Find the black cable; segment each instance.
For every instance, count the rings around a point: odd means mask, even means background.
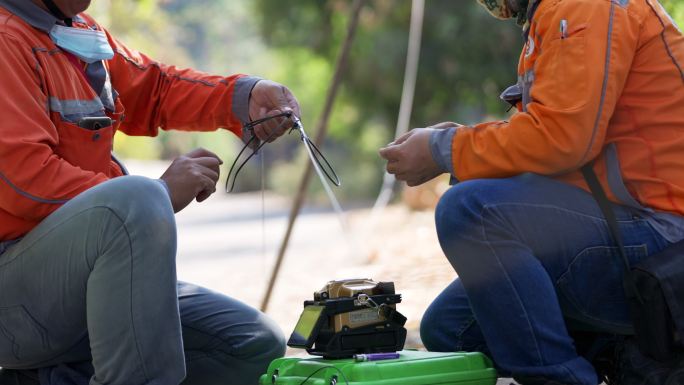
[[[233,170],[238,161],[246,149],[251,148],[253,140],[258,140],[253,131],[254,127],[271,119],[282,117],[289,117],[293,114],[286,112],[263,118],[252,121],[244,125],[244,128],[251,132],[252,136],[243,147],[240,151],[232,164],[227,177],[225,188],[226,192],[232,192],[234,188],[237,176],[248,161],[267,143],[272,139],[283,126],[287,120],[283,120],[279,125],[264,141],[260,142],[250,155],[243,161],[237,169],[230,184],[231,176],[233,174]]]
[[[230,167],[225,186],[225,189],[227,193],[233,192],[238,175],[247,162],[267,143],[274,137],[287,121],[285,118],[269,136],[266,140],[262,141],[245,160],[240,163],[233,176],[233,172],[240,158],[247,149],[253,147],[253,140],[258,140],[253,132],[254,127],[267,121],[273,119],[280,117],[287,117],[289,118],[293,116],[291,112],[286,112],[252,121],[244,125],[244,129],[249,130],[253,135],[240,151]],[[304,132],[298,118],[294,117],[294,124],[289,133],[298,129],[303,143],[311,150],[314,160],[330,182],[339,187],[342,183],[331,164],[309,137]]]
[[[300,122],[295,116],[295,126],[291,129],[290,133],[296,129],[299,129],[300,136],[305,145],[309,147],[315,161],[319,167],[331,183],[338,187],[341,185],[341,181],[330,163],[315,144],[306,134],[303,130]]]
[[[319,368],[312,373],[302,382],[298,385],[303,385],[315,375],[321,371],[325,369],[332,368],[336,370],[342,377],[344,380],[346,385],[349,385],[349,382],[343,372],[338,368],[334,366],[330,365],[328,366],[324,366]]]
[[[314,159],[320,168],[326,176],[332,183],[338,187],[342,184],[338,176],[329,162],[315,144],[307,136],[302,139],[305,143],[305,145],[308,145],[314,155]],[[321,158],[324,163],[325,167],[321,161]]]

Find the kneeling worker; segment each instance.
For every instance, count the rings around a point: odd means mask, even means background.
[[[427,349],[440,351],[482,351],[489,354],[503,373],[512,375],[523,384],[552,384],[595,385],[600,382],[592,364],[578,353],[565,323],[580,323],[598,332],[621,333],[630,331],[631,322],[622,283],[623,269],[603,215],[583,179],[580,168],[595,160],[595,170],[613,202],[630,261],[635,263],[684,238],[684,109],[684,36],[656,0],[479,0],[490,12],[499,18],[516,18],[524,28],[525,44],[518,68],[519,83],[504,94],[519,110],[507,121],[489,122],[468,126],[445,124],[435,128],[416,128],[379,152],[388,161],[387,170],[413,187],[448,171],[459,182],[444,194],[435,212],[440,246],[459,276],[429,307],[422,322],[421,335]]]

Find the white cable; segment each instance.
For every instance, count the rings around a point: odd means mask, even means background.
[[[406,66],[398,119],[395,134],[395,139],[408,131],[413,106],[421,46],[425,0],[412,0],[412,6]],[[395,181],[395,176],[386,172],[384,175],[382,188],[376,200],[371,213],[371,220],[368,222],[370,227],[375,223],[380,215],[391,199]]]
[[[345,213],[330,186],[317,161],[316,160],[312,150],[309,145],[305,145],[306,150],[312,164],[323,186],[334,209],[337,213],[343,230],[345,233],[349,233],[349,228]],[[306,138],[306,140],[311,141],[305,133],[300,121],[299,123],[302,139]]]
[[[267,254],[266,233],[267,235],[266,226],[266,211],[265,194],[266,184],[265,161],[265,149],[262,149],[259,155],[260,160],[261,192],[261,202],[262,242],[262,271],[267,271],[266,266]],[[268,276],[265,276],[266,281]]]

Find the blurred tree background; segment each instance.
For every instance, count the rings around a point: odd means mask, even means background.
[[[161,61],[218,74],[248,73],[281,82],[291,88],[302,104],[304,124],[311,130],[319,115],[332,74],[334,62],[345,34],[351,0],[97,0],[89,10],[123,42]],[[516,81],[516,65],[522,42],[519,28],[512,22],[496,22],[474,1],[427,0],[415,101],[410,127],[420,127],[447,120],[466,124],[506,115],[507,106],[498,100],[499,92]],[[329,157],[343,180],[340,196],[349,200],[373,199],[381,184],[383,164],[377,155],[377,149],[392,140],[398,114],[407,48],[411,3],[407,0],[371,0],[363,12],[341,93],[335,106],[323,152]],[[208,134],[165,132],[158,138],[134,138],[119,134],[115,146],[122,157],[148,159],[171,158],[200,145],[218,153],[229,166],[242,144],[238,138],[220,131]],[[268,146],[265,155],[267,187],[291,196],[299,181],[304,162],[309,161],[294,134]],[[258,162],[254,161],[238,180],[238,189],[248,190],[260,187]],[[684,25],[684,0],[662,0],[663,4],[680,25]]]

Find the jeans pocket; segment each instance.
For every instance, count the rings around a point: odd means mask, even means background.
[[[22,364],[22,361],[40,356],[49,351],[50,346],[46,329],[36,321],[34,317],[21,305],[7,307],[0,307],[0,365],[8,367],[17,364]]]
[[[580,321],[584,321],[601,328],[613,330],[622,330],[631,326],[629,308],[623,287],[624,263],[617,247],[600,246],[585,249],[575,257],[564,274],[556,281],[560,296],[564,297],[561,303],[567,303],[572,307],[571,312],[581,317]],[[631,263],[641,260],[648,255],[647,245],[625,246],[626,254]]]

